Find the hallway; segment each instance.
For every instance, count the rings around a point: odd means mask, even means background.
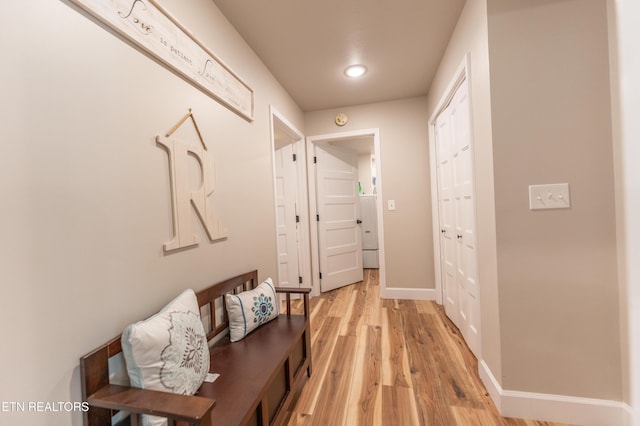
[[[306,384],[294,406],[288,426],[301,425],[476,425],[480,426],[499,425],[559,425],[552,423],[501,418],[477,374],[477,362],[462,339],[457,329],[445,316],[441,307],[430,301],[381,300],[379,296],[377,269],[366,269],[364,281],[311,299],[311,322],[313,374]]]

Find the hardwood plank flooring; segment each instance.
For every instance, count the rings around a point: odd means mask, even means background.
[[[412,426],[416,425],[451,426],[560,426],[559,424],[501,417],[477,374],[477,361],[466,345],[458,330],[445,315],[441,307],[430,301],[383,300],[379,298],[378,270],[368,269],[362,282],[332,291],[311,299],[311,333],[314,370],[288,414],[288,426],[313,425],[331,426],[374,425]],[[301,311],[301,303],[294,301],[294,309]]]

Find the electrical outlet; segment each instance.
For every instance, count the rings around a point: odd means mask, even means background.
[[[555,209],[570,208],[570,202],[569,183],[563,183],[561,184],[529,185],[529,206],[530,210],[547,209]]]

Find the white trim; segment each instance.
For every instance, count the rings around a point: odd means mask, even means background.
[[[640,123],[637,119],[637,114],[640,104],[640,82],[636,77],[640,71],[640,64],[637,53],[638,49],[637,39],[640,34],[640,28],[637,24],[640,19],[640,2],[631,0],[611,0],[606,2],[609,16],[609,42],[614,140],[616,200],[618,239],[618,250],[620,286],[620,305],[622,338],[624,386],[628,404],[626,408],[628,425],[640,425],[640,264],[637,260],[640,252],[640,188],[637,184],[640,180],[640,171],[636,166],[640,158],[640,146],[637,142],[640,137]]]
[[[484,361],[479,361],[479,375],[501,416],[561,423],[578,424],[584,426],[622,425],[631,425],[632,415],[629,405],[618,401],[614,401],[570,396],[503,390]]]
[[[436,297],[436,293],[435,289],[409,288],[381,288],[380,298],[387,299],[412,300],[429,300],[433,301]]]
[[[277,119],[283,126],[295,145],[302,151],[298,153],[300,160],[298,164],[298,174],[299,182],[297,186],[298,191],[296,204],[298,208],[301,218],[308,218],[308,213],[307,174],[303,159],[305,156],[305,135],[299,130],[283,115],[272,105],[270,105],[271,153],[272,151],[272,177],[274,188],[274,198],[276,193],[275,170],[275,120]],[[309,241],[309,225],[307,221],[301,220],[300,226],[298,235],[300,239],[298,243],[298,253],[299,273],[303,280],[303,287],[310,286],[312,282],[311,269],[311,257]],[[275,197],[274,199],[274,209],[277,209]],[[277,219],[275,225],[277,230]],[[277,248],[277,239],[275,242]]]
[[[435,139],[435,123],[429,122],[429,151],[431,195],[432,223],[433,246],[434,250],[435,296],[436,304],[443,305],[442,274],[441,267],[442,263],[440,247],[440,224],[438,195],[437,166],[437,157]]]
[[[631,406],[625,403],[623,405],[624,414],[623,423],[624,426],[632,426],[634,425],[633,420],[634,419],[633,410]]]
[[[316,211],[316,178],[314,162],[315,150],[311,137],[307,137],[306,142],[308,189],[308,222],[310,226],[309,234],[310,236],[311,262],[312,277],[311,275],[312,289],[311,296],[316,296],[320,294],[319,267],[318,232],[317,220],[315,219]]]
[[[382,173],[382,164],[380,138],[378,128],[309,136],[306,138],[307,146],[308,189],[309,203],[310,240],[311,248],[312,284],[312,296],[320,293],[319,271],[318,236],[318,232],[317,223],[315,219],[315,209],[310,206],[315,206],[316,200],[316,180],[313,160],[314,154],[314,144],[338,139],[342,139],[365,136],[372,136],[374,140],[374,146],[376,175],[377,215],[378,237],[379,247],[378,251],[379,257],[379,283],[382,295],[386,288],[386,270],[383,216]]]
[[[272,105],[270,105],[272,135],[271,136],[272,144],[274,144],[274,136],[273,132],[274,130],[273,123],[274,125],[273,118],[275,117],[286,127],[286,131],[292,139],[301,140],[305,137],[303,133],[299,130],[281,113]]]
[[[502,388],[488,366],[484,360],[479,360],[478,365],[478,373],[480,378],[488,392],[498,411],[502,414],[501,399]]]

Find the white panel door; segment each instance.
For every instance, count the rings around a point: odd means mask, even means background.
[[[319,260],[321,278],[320,285],[322,293],[339,287],[361,281],[363,277],[361,233],[358,223],[359,206],[357,158],[355,154],[330,146],[321,146],[315,145],[316,169]]]
[[[438,192],[438,200],[440,215],[440,231],[441,249],[440,258],[441,264],[444,306],[447,316],[459,327],[458,287],[456,276],[456,257],[457,243],[455,231],[455,224],[452,173],[451,150],[451,135],[449,115],[448,109],[439,115],[436,121],[436,130]]]
[[[293,159],[293,145],[291,144],[275,151],[275,162],[277,233],[277,242],[279,269],[279,286],[299,286],[299,266],[297,240],[296,200],[297,196],[297,172],[295,163]]]
[[[467,83],[463,81],[449,104],[436,119],[436,136],[438,175],[438,200],[440,217],[441,243],[441,264],[445,311],[447,315],[460,330],[472,352],[477,355],[480,347],[479,328],[479,295],[477,279],[477,256],[475,222],[475,204],[473,182],[473,166],[470,111]]]
[[[472,162],[469,108],[469,101],[467,89],[467,84],[463,83],[458,89],[451,102],[450,107],[452,138],[452,149],[451,153],[453,174],[453,186],[456,224],[457,258],[456,279],[460,296],[459,317],[461,330],[469,347],[475,354],[478,343],[478,319],[479,315],[476,264],[475,203],[473,195],[473,166]]]

